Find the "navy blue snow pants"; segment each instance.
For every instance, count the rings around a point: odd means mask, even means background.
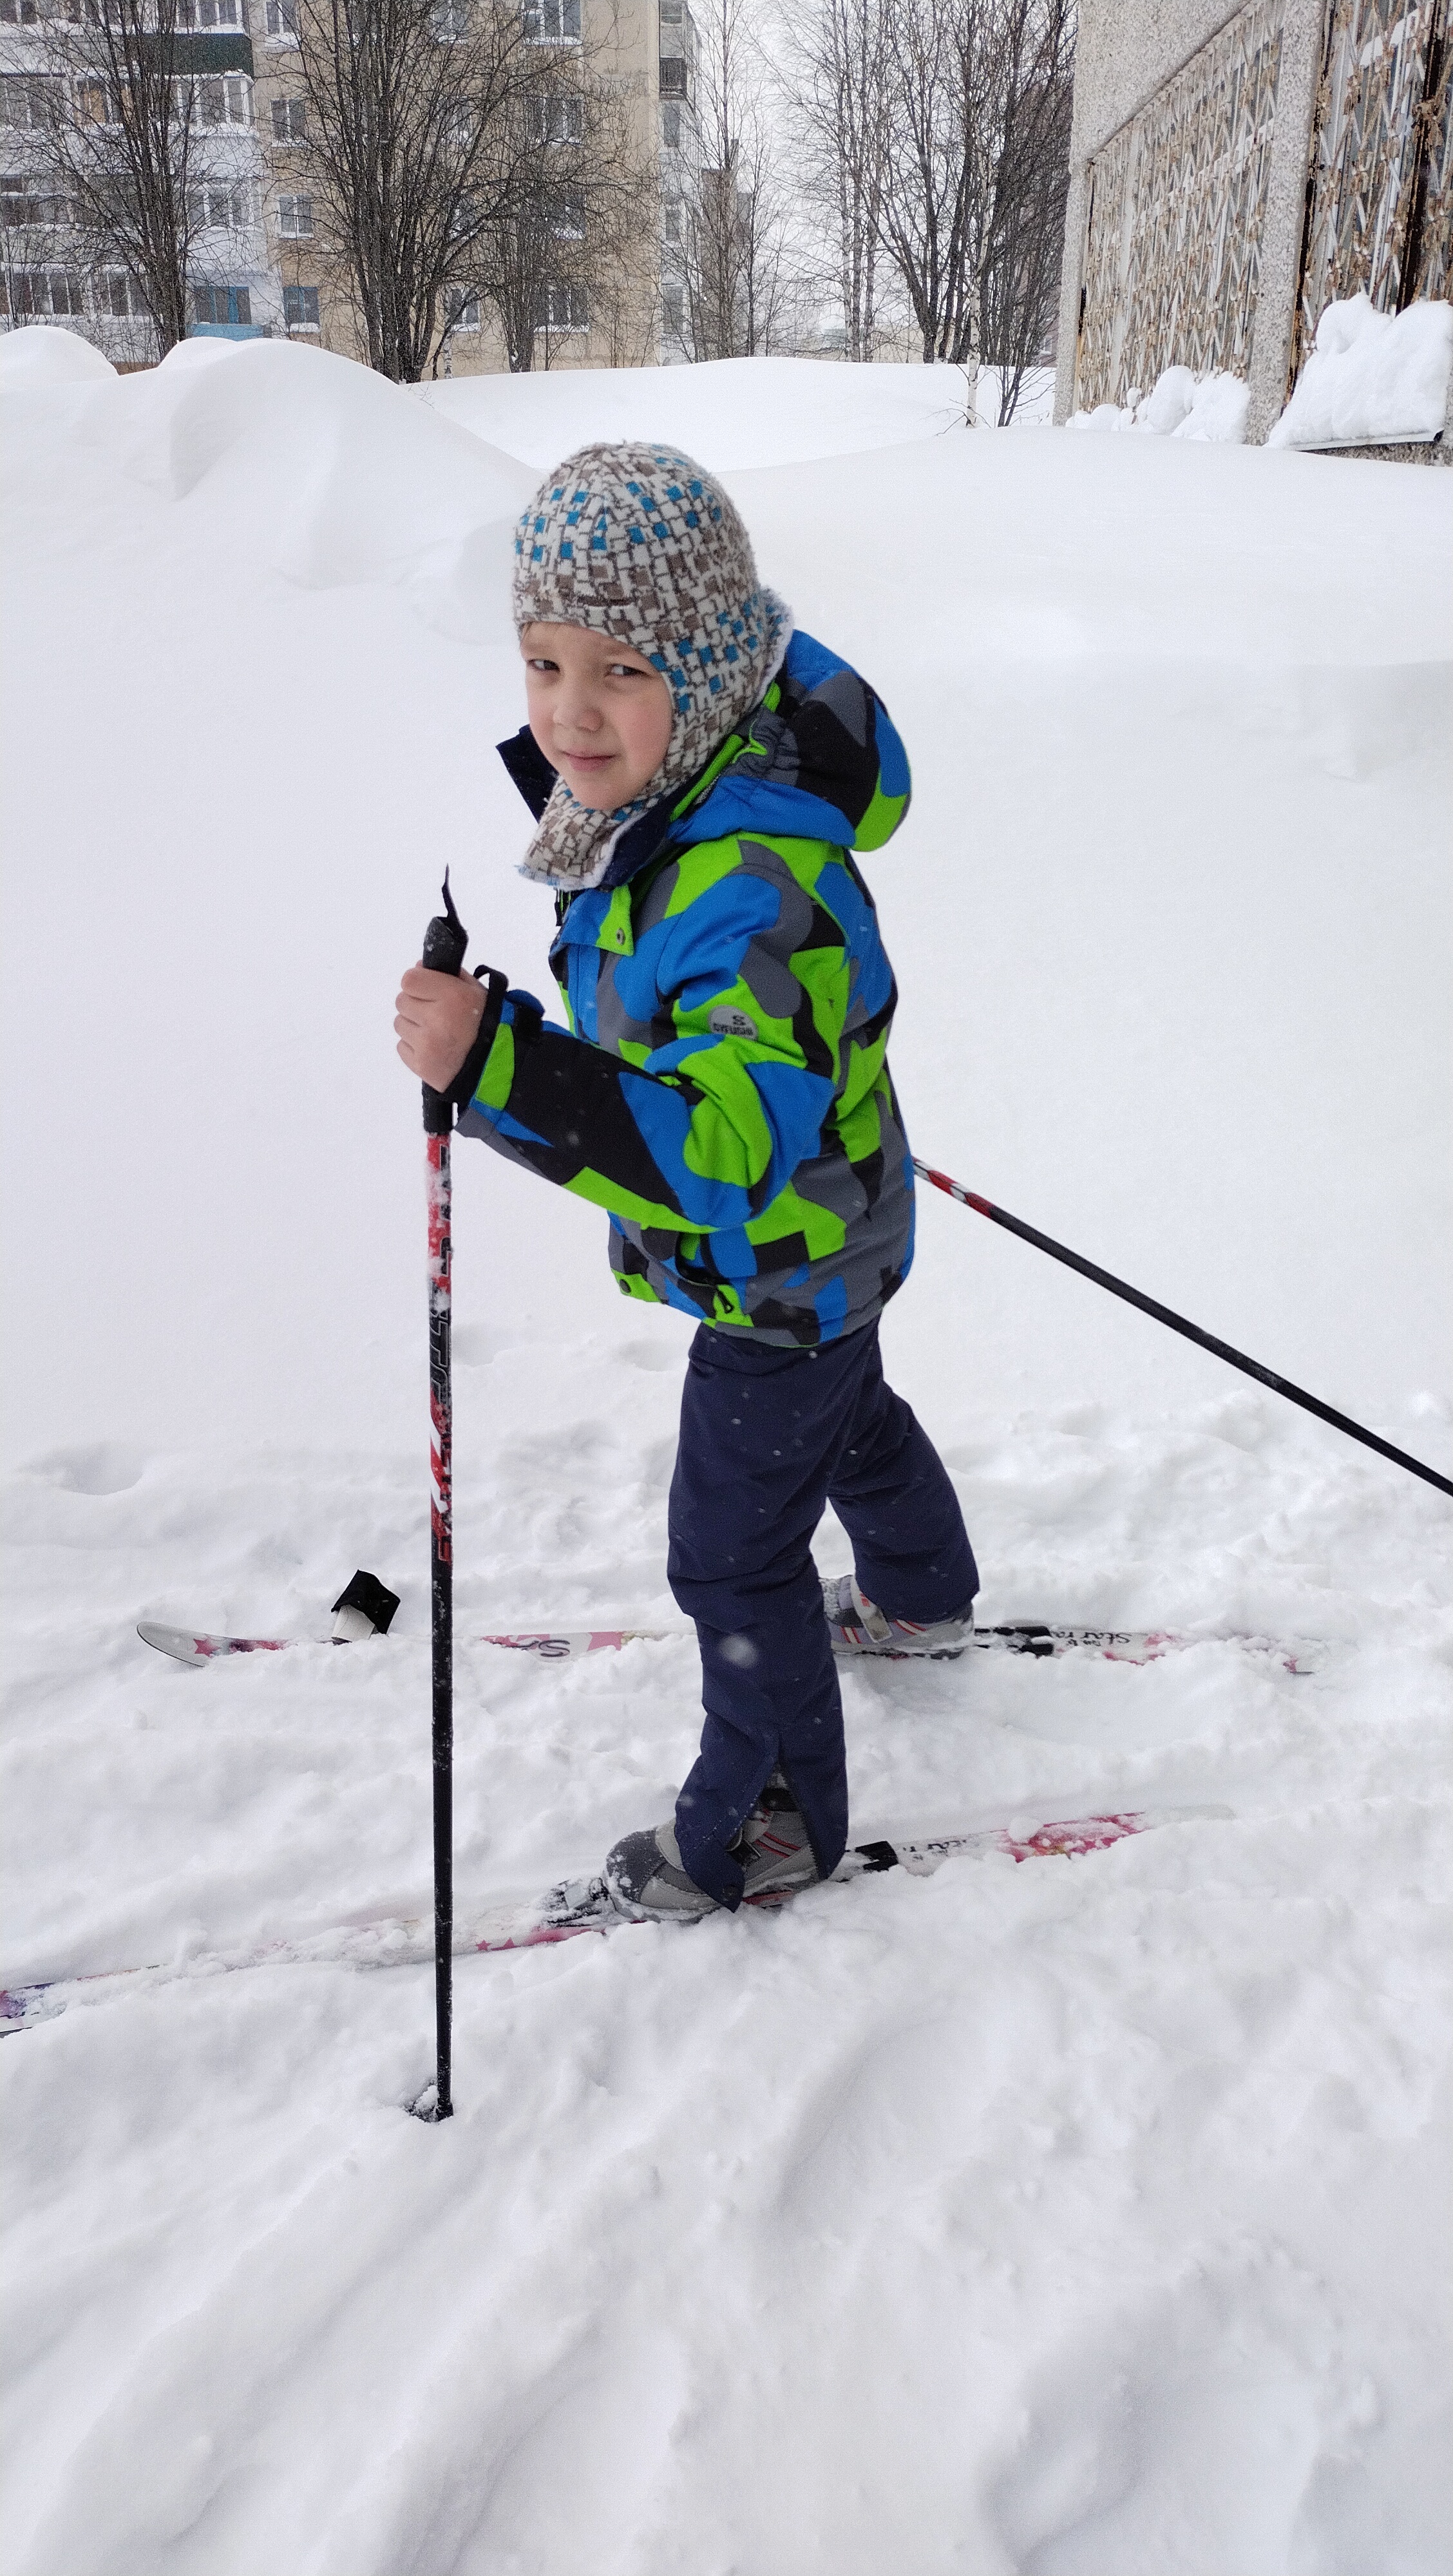
[[[928,1623],[966,1610],[979,1584],[957,1497],[942,1464],[909,1407],[883,1380],[876,1324],[838,1341],[807,1348],[778,1348],[703,1326],[690,1347],[669,1512],[669,1580],[678,1605],[696,1622],[702,1660],[705,1719],[699,1756],[678,1797],[675,1822],[683,1866],[701,1888],[729,1908],[740,1903],[744,1873],[726,1848],[779,1764],[802,1812],[819,1870],[827,1876],[845,1851],[848,1816],[841,1702],[811,1540],[828,1499],[850,1535],[860,1589],[890,1617]]]

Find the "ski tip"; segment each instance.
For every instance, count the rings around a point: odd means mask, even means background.
[[[137,1634],[146,1644],[176,1660],[192,1666],[199,1666],[234,1655],[284,1652],[293,1640],[269,1638],[249,1638],[179,1629],[148,1621],[137,1623]]]
[[[201,1665],[210,1659],[206,1651],[206,1640],[190,1632],[174,1629],[154,1622],[144,1621],[137,1624],[137,1635],[147,1645],[176,1660],[191,1665]]]
[[[0,2037],[34,2026],[39,2022],[55,2017],[62,2007],[52,1994],[49,1982],[0,1990]]]

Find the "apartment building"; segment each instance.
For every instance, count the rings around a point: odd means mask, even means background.
[[[197,335],[295,338],[356,358],[364,353],[346,282],[326,253],[321,207],[309,171],[308,103],[299,77],[298,0],[178,0],[172,58],[196,87],[188,191],[194,238],[188,330]],[[555,367],[653,363],[679,355],[680,290],[671,268],[682,237],[681,208],[697,162],[694,105],[695,36],[688,0],[523,0],[523,37],[542,59],[568,53],[614,101],[624,143],[637,167],[658,172],[664,240],[652,215],[586,283],[555,284],[539,291],[534,362]],[[47,166],[46,131],[55,118],[56,83],[66,84],[69,116],[97,88],[89,29],[105,0],[0,0],[0,329],[56,321],[85,333],[118,365],[148,364],[156,341],[135,281],[114,259],[98,258]],[[502,330],[487,300],[457,296],[432,364],[443,375],[503,371],[509,362]],[[469,0],[437,0],[441,42]],[[551,142],[568,151],[575,134],[568,110]],[[115,113],[96,93],[95,117]]]
[[[99,0],[0,0],[0,321],[6,328],[58,320],[90,337],[115,364],[147,363],[156,355],[154,334],[137,285],[116,254],[97,253],[93,236],[68,194],[52,140],[63,118],[95,130],[98,155],[119,112],[104,75],[94,31]],[[178,0],[173,52],[179,76],[194,85],[187,207],[195,245],[194,324],[242,333],[276,326],[282,311],[268,250],[269,169],[256,129],[254,49],[247,22],[247,0]]]

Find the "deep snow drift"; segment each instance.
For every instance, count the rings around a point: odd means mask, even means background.
[[[553,451],[641,426],[642,377],[525,379],[412,396],[297,348],[188,351],[148,379],[37,365],[25,332],[0,345],[10,495],[7,972],[7,1980],[158,1960],[179,1972],[5,2041],[10,2234],[5,2527],[13,2576],[729,2576],[949,2576],[1431,2576],[1443,2566],[1448,2451],[1439,2287],[1447,2032],[1438,1759],[1452,1657],[1446,1502],[929,1193],[916,1272],[884,1324],[885,1356],[957,1475],[986,1582],[980,1613],[1183,1623],[1208,1641],[1145,1671],[1086,1660],[847,1674],[855,1836],[1194,1799],[1236,1811],[1091,1857],[814,1892],[783,1915],[459,1965],[456,2121],[430,2132],[398,2108],[430,2070],[427,1971],[205,1970],[214,1947],[428,1901],[426,1451],[419,1105],[392,1055],[391,996],[449,867],[474,950],[543,991],[550,904],[512,873],[525,822],[490,748],[522,712],[505,604],[510,518]],[[897,371],[743,367],[662,374],[663,429],[732,471],[767,577],[882,689],[915,762],[915,810],[872,876],[903,996],[893,1060],[916,1149],[1449,1471],[1446,755],[1451,477],[1173,440],[974,434],[898,410]],[[461,1627],[676,1621],[662,1559],[684,1323],[617,1300],[594,1213],[460,1147],[456,1273]],[[459,1653],[460,1897],[544,1882],[665,1811],[696,1739],[694,1654],[681,1637],[558,1672],[468,1644]],[[185,1673],[135,1642],[137,1615],[325,1634],[327,1601],[360,1563],[405,1595],[390,1641]],[[1333,1641],[1312,1679],[1269,1671],[1209,1633],[1233,1626]]]

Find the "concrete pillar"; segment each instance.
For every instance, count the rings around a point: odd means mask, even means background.
[[[1249,366],[1250,402],[1246,435],[1249,443],[1262,444],[1285,404],[1300,271],[1314,111],[1324,43],[1324,0],[1286,0],[1268,197],[1260,253],[1257,298]]]
[[[1083,159],[1072,167],[1066,209],[1064,254],[1058,328],[1054,420],[1060,426],[1067,419],[1072,408],[1082,277],[1088,183],[1087,165]]]

